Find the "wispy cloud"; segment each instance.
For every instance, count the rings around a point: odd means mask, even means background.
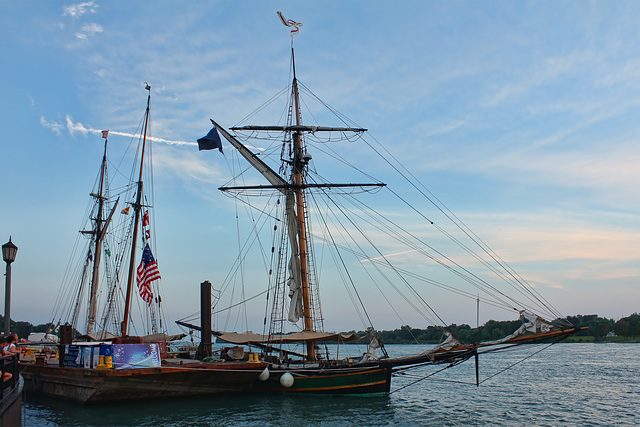
[[[495,107],[501,104],[512,102],[524,96],[528,96],[543,87],[563,82],[567,78],[574,78],[581,75],[584,69],[593,65],[595,54],[588,50],[579,50],[563,55],[550,55],[546,57],[534,58],[529,68],[517,71],[511,76],[507,76],[504,83],[500,82],[498,90],[490,95],[485,104],[490,107]]]
[[[66,125],[67,129],[72,136],[73,136],[77,133],[81,133],[81,134],[85,135],[92,131],[96,131],[97,130],[89,129],[85,128],[81,123],[74,123],[72,120],[71,116],[67,115],[66,118]]]
[[[50,130],[54,133],[59,136],[62,134],[63,126],[63,125],[59,123],[54,121],[50,121],[46,120],[42,115],[40,118],[40,124],[44,127]]]
[[[103,32],[103,27],[96,23],[90,23],[82,25],[81,31],[75,33],[75,37],[82,40],[88,40],[92,36],[98,33]]]
[[[385,256],[374,257],[363,259],[362,258],[361,262],[373,262],[391,258],[391,257],[395,257],[408,254],[416,251],[412,250],[408,250],[406,251],[402,251],[394,253],[383,255]]]
[[[97,9],[98,5],[91,1],[88,2],[84,2],[70,5],[63,7],[63,16],[70,16],[73,18],[78,18],[82,16],[87,13],[95,13]]]

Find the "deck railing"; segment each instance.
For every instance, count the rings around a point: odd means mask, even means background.
[[[4,398],[6,391],[13,390],[17,386],[19,377],[19,354],[14,354],[0,357],[0,367],[2,382],[0,389],[0,401]],[[5,375],[10,373],[10,379],[9,375]]]

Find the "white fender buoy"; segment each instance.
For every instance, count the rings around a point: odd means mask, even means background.
[[[270,374],[270,373],[268,369],[269,368],[265,368],[261,374],[259,375],[258,380],[261,381],[265,381],[269,378]]]
[[[294,378],[293,375],[287,372],[282,375],[280,379],[280,383],[283,387],[288,388],[292,386],[294,382]]]

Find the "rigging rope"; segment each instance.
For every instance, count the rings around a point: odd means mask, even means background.
[[[389,394],[392,394],[413,385],[417,384],[417,383],[429,378],[434,375],[448,369],[458,365],[469,359],[463,359],[461,360],[455,361],[448,365],[430,374],[416,380],[399,388],[389,392]],[[416,368],[423,366],[424,365],[414,365],[404,370]],[[403,370],[399,370],[396,372],[400,372]]]
[[[495,254],[493,250],[475,234],[458,218],[439,200],[409,171],[388,151],[384,145],[376,141],[380,149],[375,149],[365,140],[366,144],[397,172],[413,187],[435,207],[442,213],[480,248],[510,275],[521,287],[526,289],[542,306],[558,317],[562,315],[529,284],[514,274],[513,269]],[[382,155],[380,150],[384,151],[386,154],[396,162],[397,166],[391,163],[388,158]],[[409,179],[400,169],[401,167],[413,180]],[[425,192],[414,183],[418,182]],[[431,197],[426,194],[425,191],[429,193]]]

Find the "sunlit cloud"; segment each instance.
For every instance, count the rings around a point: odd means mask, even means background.
[[[596,218],[578,212],[562,211],[537,211],[528,215],[520,213],[510,218],[506,215],[494,215],[491,221],[475,224],[475,228],[496,230],[490,233],[483,233],[483,238],[507,264],[514,266],[526,278],[553,288],[561,287],[566,281],[583,280],[616,280],[622,277],[640,277],[640,266],[635,265],[640,253],[637,244],[640,233],[627,230],[621,225],[626,222],[633,223],[634,219],[630,217],[625,218],[620,215],[602,213]]]

